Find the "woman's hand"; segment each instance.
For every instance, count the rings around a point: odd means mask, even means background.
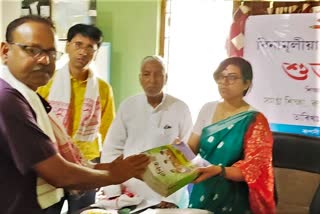
[[[175,140],[170,144],[179,144],[183,143],[178,136],[177,138],[176,136]]]
[[[199,175],[193,182],[194,183],[198,183],[203,181],[214,176],[218,175],[222,170],[220,166],[214,165],[212,165],[210,166],[197,168]]]

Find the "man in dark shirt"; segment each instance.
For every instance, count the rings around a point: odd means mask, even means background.
[[[143,155],[131,156],[125,159],[119,158],[110,164],[97,164],[93,170],[67,161],[58,153],[50,134],[50,126],[43,125],[42,120],[46,121],[47,113],[51,109],[48,103],[36,95],[35,91],[40,86],[45,85],[52,76],[54,72],[57,54],[54,44],[54,28],[51,22],[43,18],[35,16],[27,16],[16,19],[8,25],[6,33],[6,42],[2,42],[0,51],[2,62],[0,73],[0,187],[2,194],[0,194],[0,213],[11,214],[31,213],[36,214],[45,214],[50,209],[52,198],[45,200],[45,204],[40,204],[37,189],[37,177],[40,177],[52,186],[69,189],[86,190],[108,185],[121,183],[132,177],[140,177],[149,161],[147,157]]]

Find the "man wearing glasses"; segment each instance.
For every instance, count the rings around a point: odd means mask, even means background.
[[[102,41],[102,33],[97,27],[84,24],[76,24],[70,28],[67,34],[67,42],[65,50],[69,57],[69,61],[64,67],[57,71],[53,78],[46,86],[39,88],[38,92],[48,101],[53,108],[53,111],[65,128],[75,144],[80,150],[85,159],[95,162],[99,162],[100,154],[100,146],[115,115],[115,110],[112,89],[108,84],[99,78],[89,69],[89,65],[94,57]],[[68,196],[69,210],[74,211],[86,207],[95,202],[95,191],[89,191],[81,197]]]
[[[149,159],[143,155],[132,156],[125,159],[119,158],[111,164],[96,164],[92,166],[93,169],[81,166],[79,157],[75,156],[75,150],[71,148],[66,134],[54,121],[48,113],[51,109],[50,105],[36,93],[37,88],[47,83],[54,73],[56,60],[58,56],[54,43],[54,26],[49,20],[36,16],[24,16],[13,21],[7,26],[6,37],[6,42],[2,42],[0,52],[2,63],[0,74],[0,187],[1,191],[0,198],[0,213],[13,214],[27,213],[38,214],[61,213],[59,212],[51,212],[63,196],[64,192],[62,188],[68,189],[87,190],[108,185],[121,183],[132,177],[139,177],[144,171]]]

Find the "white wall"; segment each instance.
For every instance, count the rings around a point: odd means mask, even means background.
[[[5,33],[7,25],[13,20],[19,17],[20,17],[21,11],[21,1],[23,0],[0,0],[0,41],[4,41],[5,39]]]
[[[181,1],[177,0],[171,2],[170,39],[168,57],[164,56],[168,61],[168,75],[167,92],[181,99],[187,103],[191,111],[194,123],[203,104],[207,102],[220,99],[220,96],[213,78],[213,72],[222,60],[228,56],[225,47],[226,40],[232,21],[232,9],[233,1],[203,0],[185,0]]]

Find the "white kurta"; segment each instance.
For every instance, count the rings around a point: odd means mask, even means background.
[[[117,157],[122,154],[126,157],[130,155],[137,154],[152,148],[172,143],[178,136],[182,141],[187,142],[192,128],[192,121],[190,112],[188,107],[185,103],[170,95],[165,95],[161,103],[154,109],[147,101],[145,94],[141,94],[129,98],[122,102],[115,118],[108,131],[104,144],[101,158],[101,162],[111,162]],[[146,200],[155,202],[165,201],[174,203],[182,207],[186,207],[188,202],[187,195],[188,195],[186,187],[180,190],[166,198],[162,197],[149,188],[145,183],[137,179],[133,178],[124,183],[129,191],[141,196]],[[121,186],[104,187],[104,189],[107,195],[114,196]]]

